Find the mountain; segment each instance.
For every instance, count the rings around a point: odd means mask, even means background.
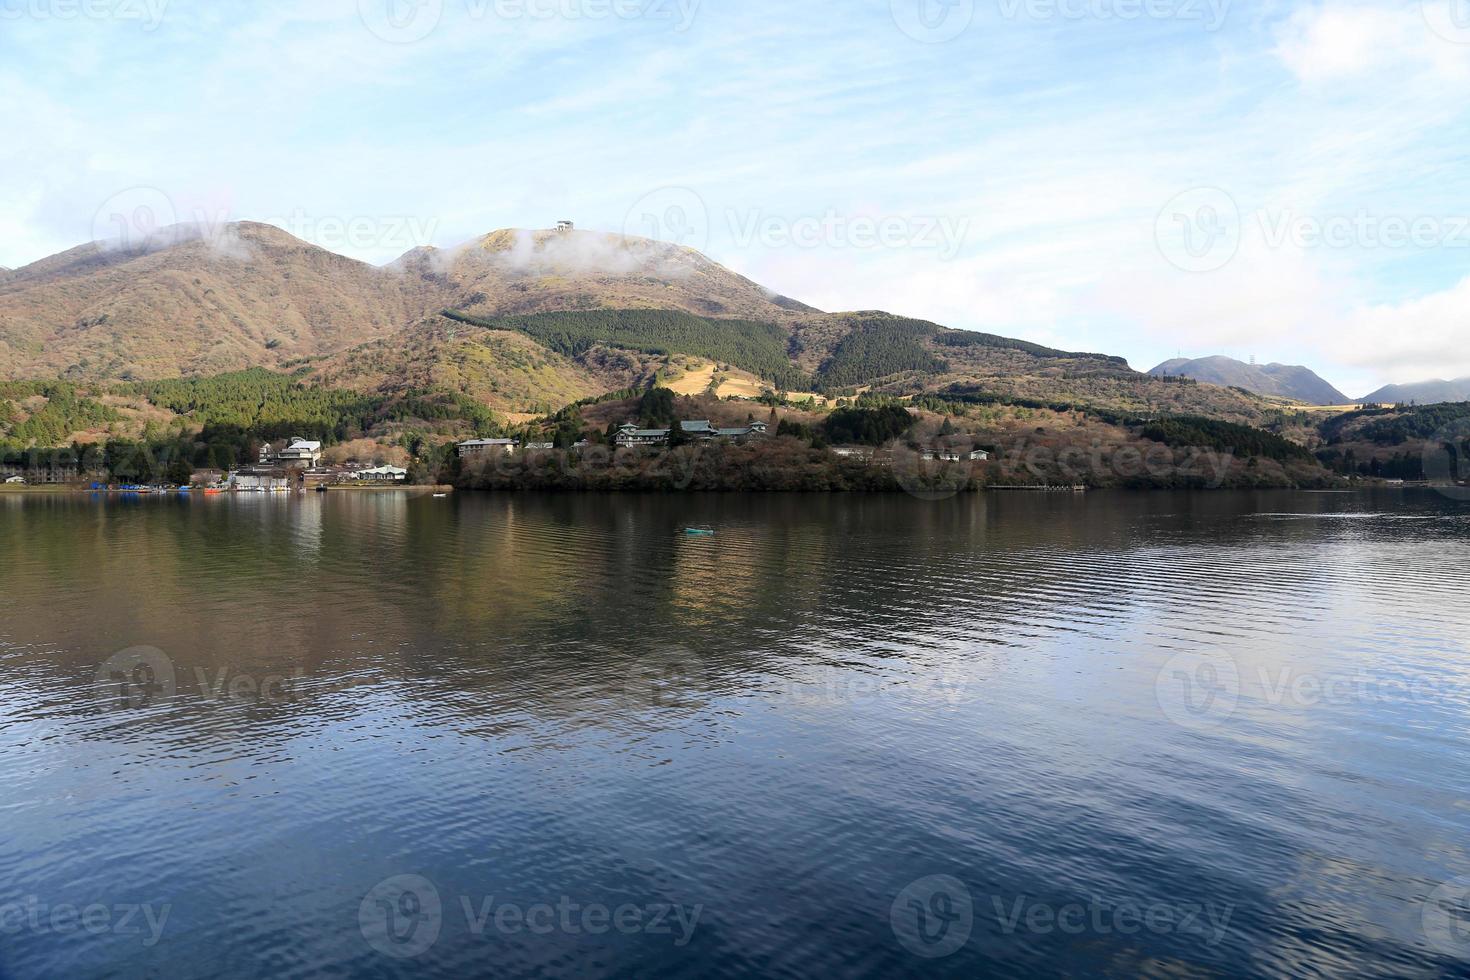
[[[1224,356],[1213,356],[1197,359],[1172,359],[1153,368],[1148,374],[1160,377],[1186,377],[1210,384],[1241,388],[1268,397],[1282,397],[1319,405],[1343,405],[1351,400],[1306,367],[1277,364],[1252,365]]]
[[[66,376],[77,379],[144,379],[219,372],[255,366],[280,368],[300,359],[318,356],[386,335],[434,308],[439,298],[428,284],[317,248],[267,224],[241,223],[207,232],[181,225],[163,230],[138,247],[123,249],[91,243],[23,267],[0,280],[0,377]]]
[[[1453,381],[1437,380],[1408,384],[1388,385],[1362,398],[1361,401],[1367,403],[1428,405],[1440,403],[1470,401],[1470,378],[1462,378]]]
[[[477,317],[585,309],[678,309],[702,316],[787,319],[792,315],[819,312],[733,273],[692,249],[644,238],[584,231],[571,232],[500,230],[449,250],[418,248],[401,257],[388,268],[407,272],[444,287],[443,304]]]
[[[0,276],[0,379],[59,379],[97,387],[115,382],[207,377],[253,368],[290,373],[308,384],[390,398],[432,391],[509,415],[544,412],[652,381],[722,377],[749,392],[760,388],[852,398],[857,392],[961,399],[971,404],[1083,405],[1137,415],[1200,414],[1241,422],[1260,422],[1269,405],[1243,392],[1139,374],[1118,356],[1060,350],[876,311],[826,313],[767,289],[687,248],[635,237],[583,231],[498,230],[452,249],[418,248],[380,268],[331,253],[268,225],[245,222],[208,229],[174,226],[129,249],[87,244]]]

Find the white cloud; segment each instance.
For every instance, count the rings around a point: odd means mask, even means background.
[[[1465,36],[1458,41],[1433,25],[1441,21],[1453,25],[1448,3],[1426,2],[1393,7],[1355,6],[1333,3],[1299,9],[1277,31],[1276,55],[1301,81],[1311,84],[1331,83],[1351,78],[1368,78],[1388,85],[1425,71],[1443,79],[1465,77],[1470,68],[1470,24],[1463,29]]]

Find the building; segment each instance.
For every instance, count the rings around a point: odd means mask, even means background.
[[[279,492],[289,490],[291,485],[291,475],[284,469],[255,467],[236,471],[230,474],[229,485],[234,490],[244,492]]]
[[[949,462],[970,461],[984,461],[989,459],[989,453],[984,450],[963,451],[957,450],[926,450],[921,453],[921,458],[929,461],[936,460]]]
[[[0,470],[0,477],[5,483],[37,485],[60,485],[76,482],[81,476],[79,468],[74,465],[57,464],[57,465],[40,465],[23,469],[11,468]]]
[[[632,423],[626,423],[618,428],[615,438],[616,446],[639,446],[664,445],[668,442],[671,430],[667,428],[657,429],[642,429]]]
[[[569,220],[562,220],[557,222],[557,231],[563,233],[571,233],[574,229],[574,222]]]
[[[556,446],[551,442],[528,442],[524,448],[528,451],[540,451],[553,450]]]
[[[190,482],[192,486],[217,486],[225,481],[226,475],[224,471],[217,469],[198,469],[193,471]]]
[[[322,458],[322,444],[317,441],[310,441],[296,436],[279,450],[274,450],[270,444],[262,445],[259,462],[261,466],[283,466],[297,468],[312,468],[317,466]]]
[[[520,446],[519,440],[513,439],[475,439],[458,444],[458,454],[461,459],[471,459],[478,458],[488,455],[510,455]]]
[[[874,453],[873,448],[864,446],[834,446],[829,449],[835,455],[844,458],[849,458],[865,460],[872,460]]]
[[[364,482],[406,482],[408,473],[406,469],[389,465],[360,470],[355,474],[355,478]]]
[[[679,424],[684,436],[695,441],[712,441],[718,439],[730,439],[741,440],[754,436],[765,436],[768,431],[768,422],[753,422],[744,427],[718,428],[707,420],[681,420]],[[631,422],[619,427],[615,439],[617,446],[630,446],[666,445],[669,441],[672,430],[668,428],[654,429],[641,429]]]
[[[720,428],[716,430],[718,438],[741,441],[753,437],[764,436],[768,434],[768,423],[761,421],[755,421],[743,427]]]

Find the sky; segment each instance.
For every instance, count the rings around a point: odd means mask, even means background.
[[[341,254],[381,264],[418,245],[450,246],[501,227],[544,228],[569,218],[581,228],[646,235],[688,245],[768,287],[826,310],[881,309],[1076,350],[1123,354],[1140,370],[1181,353],[1308,364],[1354,398],[1384,383],[1470,375],[1470,0],[1417,3],[1245,3],[1219,0],[316,0],[0,0],[0,266],[16,267],[90,240],[137,234],[156,224],[263,220]]]

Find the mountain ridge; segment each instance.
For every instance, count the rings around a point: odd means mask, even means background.
[[[1205,383],[1242,388],[1264,396],[1288,398],[1318,405],[1341,405],[1349,402],[1348,397],[1307,367],[1274,363],[1263,365],[1249,364],[1221,355],[1200,358],[1177,358],[1168,360],[1150,370],[1148,374],[1159,377],[1187,377]]]
[[[1421,382],[1387,385],[1363,397],[1360,401],[1375,404],[1401,404],[1416,403],[1422,405],[1440,403],[1470,401],[1470,377],[1451,380],[1434,379]]]
[[[201,377],[259,368],[372,395],[431,389],[466,397],[507,416],[539,412],[695,370],[738,371],[772,388],[851,398],[864,391],[886,396],[943,396],[951,388],[976,397],[1093,405],[1128,413],[1193,412],[1246,422],[1260,420],[1271,406],[1238,392],[1190,385],[1137,373],[1119,356],[1056,350],[1028,342],[876,311],[828,313],[781,295],[688,248],[636,237],[589,231],[498,230],[451,248],[418,247],[379,267],[332,253],[270,225],[246,222],[210,228],[174,226],[128,248],[92,242],[30,264],[0,279],[0,377],[85,383]]]

